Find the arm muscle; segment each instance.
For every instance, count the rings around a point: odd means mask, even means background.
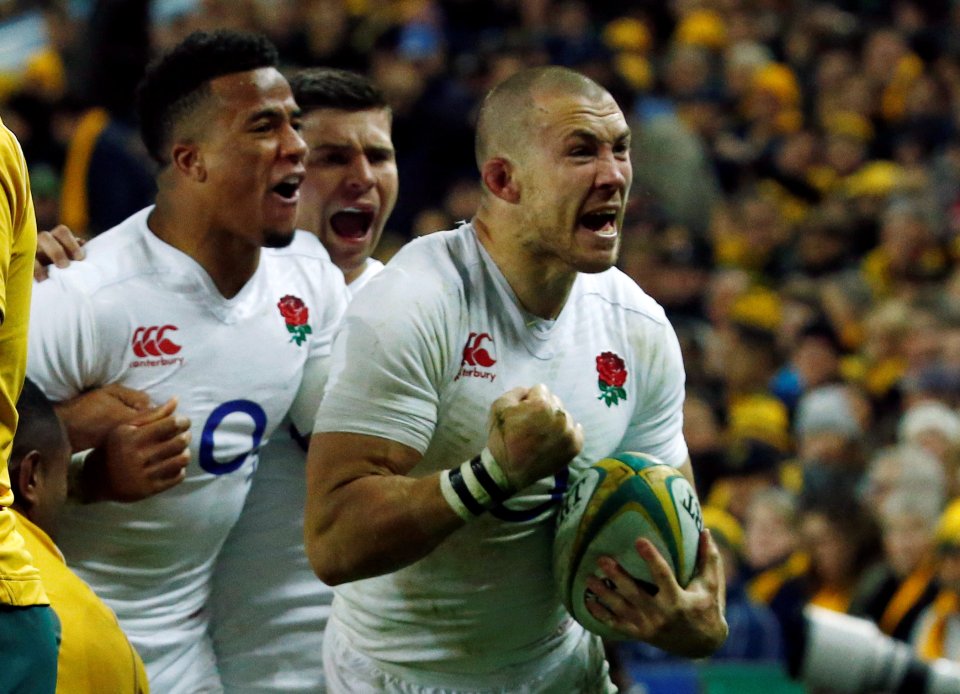
[[[332,585],[391,572],[410,564],[425,556],[463,523],[441,495],[438,473],[418,479],[406,475],[420,460],[420,454],[408,446],[379,437],[348,433],[320,433],[312,436],[308,457],[305,538],[307,554],[316,573],[325,582]]]

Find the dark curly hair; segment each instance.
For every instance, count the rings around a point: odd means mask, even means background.
[[[142,138],[151,156],[163,167],[169,163],[166,152],[175,126],[199,104],[208,91],[210,81],[221,76],[267,67],[277,67],[279,63],[278,51],[265,35],[219,30],[214,32],[194,32],[171,50],[150,64],[137,90],[137,108]]]
[[[299,107],[305,112],[317,109],[328,108],[352,111],[387,108],[387,103],[382,91],[366,77],[358,73],[334,68],[317,68],[302,71],[293,76],[290,82],[294,97]]]

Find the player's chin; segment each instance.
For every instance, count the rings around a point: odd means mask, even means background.
[[[592,274],[603,272],[609,269],[616,264],[618,255],[616,251],[609,252],[584,254],[577,259],[576,270],[581,273]]]
[[[283,248],[289,246],[293,240],[295,231],[293,226],[283,229],[268,229],[264,231],[262,246],[268,248]]]
[[[619,235],[604,237],[594,234],[580,236],[577,243],[574,247],[574,265],[577,271],[590,274],[603,272],[616,264],[619,255],[620,241]]]

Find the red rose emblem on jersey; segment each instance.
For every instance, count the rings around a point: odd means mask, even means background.
[[[307,335],[311,334],[312,330],[308,323],[309,310],[301,298],[291,295],[285,295],[279,301],[277,305],[281,315],[285,322],[287,330],[291,333],[291,340],[299,346],[307,339]]]
[[[598,385],[600,392],[598,399],[602,399],[608,407],[627,399],[627,394],[623,386],[628,375],[623,359],[613,352],[603,352],[595,358],[599,380]]]

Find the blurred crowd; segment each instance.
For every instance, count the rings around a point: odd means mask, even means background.
[[[949,0],[632,0],[167,0],[94,0],[66,3],[0,1],[0,15],[8,25],[29,18],[43,26],[43,41],[0,77],[0,115],[22,141],[28,159],[41,229],[63,222],[92,237],[151,201],[154,176],[130,116],[134,87],[149,57],[198,28],[225,27],[263,31],[277,44],[287,70],[320,65],[362,70],[384,90],[392,107],[401,191],[378,256],[386,258],[408,239],[471,217],[478,193],[472,136],[476,107],[488,88],[522,66],[554,63],[576,68],[609,88],[632,121],[635,181],[624,232],[621,267],[666,308],[682,342],[688,378],[685,431],[707,520],[728,556],[731,637],[721,656],[740,659],[781,657],[780,621],[807,602],[871,618],[886,633],[913,643],[923,656],[960,659],[960,274],[960,6]],[[649,648],[623,647],[623,666],[659,658]]]

